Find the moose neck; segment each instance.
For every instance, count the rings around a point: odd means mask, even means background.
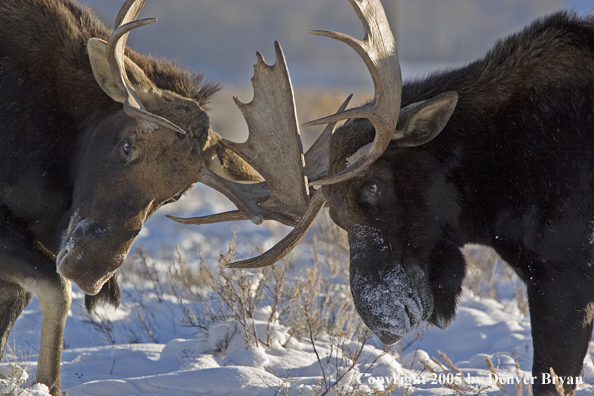
[[[455,91],[459,96],[457,107],[442,133],[429,143],[417,149],[425,150],[440,161],[447,179],[456,186],[461,207],[459,238],[462,243],[479,243],[493,246],[509,263],[518,262],[523,252],[534,250],[532,244],[539,240],[539,230],[547,229],[542,219],[552,215],[542,211],[574,205],[576,213],[589,213],[588,197],[594,199],[592,173],[585,172],[580,180],[567,180],[565,175],[591,168],[590,161],[594,138],[578,138],[592,129],[578,116],[591,110],[591,96],[586,84],[575,86],[573,75],[590,75],[594,65],[590,49],[577,46],[566,39],[567,26],[554,26],[567,20],[558,16],[547,21],[547,25],[535,24],[530,29],[499,43],[483,59],[456,70],[435,74],[425,79],[403,85],[403,106],[426,99],[442,92]],[[538,40],[525,40],[527,33],[544,35]],[[568,65],[566,59],[583,59],[580,64]]]

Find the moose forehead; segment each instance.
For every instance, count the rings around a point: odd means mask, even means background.
[[[348,231],[358,225],[378,224],[380,218],[384,221],[389,218],[390,227],[397,229],[399,222],[407,223],[409,228],[420,222],[426,223],[429,217],[450,217],[444,207],[455,202],[455,191],[446,178],[441,163],[426,150],[414,148],[399,148],[391,145],[377,161],[368,168],[349,180],[332,185],[324,186],[323,192],[329,203],[331,216],[335,222]],[[365,119],[350,120],[335,132],[330,145],[329,174],[336,174],[346,167],[347,159],[361,147],[373,140],[375,133],[372,123]],[[381,192],[381,197],[374,207],[361,200],[361,195],[375,185]],[[428,202],[435,203],[431,207]]]
[[[350,119],[342,126],[336,130],[332,137],[329,148],[329,174],[334,174],[344,169],[346,165],[346,158],[354,153],[360,148],[373,141],[375,134],[375,130],[371,122],[366,119]]]
[[[201,148],[204,148],[208,136],[209,124],[209,118],[206,112],[194,101],[180,96],[170,92],[163,92],[161,96],[153,100],[148,100],[142,101],[148,111],[160,116],[168,120],[181,127],[185,132],[190,134],[192,137],[201,141]]]

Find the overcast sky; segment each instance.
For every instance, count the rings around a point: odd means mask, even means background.
[[[594,12],[594,0],[566,0],[568,4],[569,7],[573,8],[579,13],[583,15],[585,15]]]
[[[278,40],[283,47],[293,81],[301,84],[348,85],[370,84],[370,80],[360,59],[342,43],[308,34],[308,29],[325,29],[343,32],[362,39],[362,28],[347,0],[177,0],[163,1],[149,0],[140,17],[157,17],[159,22],[133,32],[128,43],[141,52],[178,60],[182,64],[194,70],[206,70],[207,77],[227,83],[248,83],[252,75],[256,51],[261,52],[269,64],[274,62],[273,41]],[[495,41],[519,30],[535,19],[564,8],[574,8],[582,15],[594,10],[594,0],[443,0],[383,0],[397,38],[399,55],[405,73],[412,75],[424,74],[427,68],[460,64],[479,58],[489,50]],[[104,21],[111,25],[123,0],[77,0],[96,10]]]

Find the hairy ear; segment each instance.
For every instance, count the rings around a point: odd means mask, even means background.
[[[221,136],[211,130],[209,130],[209,137],[203,155],[207,167],[213,172],[226,179],[233,181],[250,183],[264,181],[258,172],[252,167],[241,157],[233,151],[223,146]]]
[[[443,129],[449,120],[457,104],[458,96],[456,92],[450,91],[438,95],[430,99],[423,101],[414,103],[401,109],[395,133],[393,139],[399,147],[414,147],[422,145],[430,141],[438,135]]]
[[[117,85],[112,74],[111,69],[106,54],[107,43],[103,40],[95,38],[91,38],[87,43],[87,49],[91,66],[95,79],[104,92],[114,100],[114,101],[122,103],[125,101],[125,97]]]
[[[91,66],[95,79],[104,92],[115,101],[122,103],[125,101],[125,97],[116,83],[109,64],[106,53],[107,43],[103,40],[96,38],[91,38],[87,43],[87,49]],[[130,59],[126,56],[125,61],[127,74],[135,90],[142,98],[143,94],[154,92],[156,87],[154,85],[146,75],[143,70]]]

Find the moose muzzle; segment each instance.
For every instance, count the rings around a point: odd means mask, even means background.
[[[99,222],[81,219],[74,215],[71,220],[60,251],[57,256],[57,272],[80,287],[86,294],[93,295],[97,294],[103,285],[122,264],[140,229],[129,230],[125,227],[126,223],[115,220]]]
[[[423,285],[423,276],[420,270],[413,265],[408,271],[404,269],[401,263],[394,259],[394,251],[390,243],[386,242],[377,229],[370,227],[364,227],[358,226],[356,232],[349,233],[350,253],[350,279],[351,291],[356,309],[363,321],[380,339],[385,344],[391,344],[398,341],[418,328],[422,321],[427,319],[433,310],[433,299],[431,293]]]

